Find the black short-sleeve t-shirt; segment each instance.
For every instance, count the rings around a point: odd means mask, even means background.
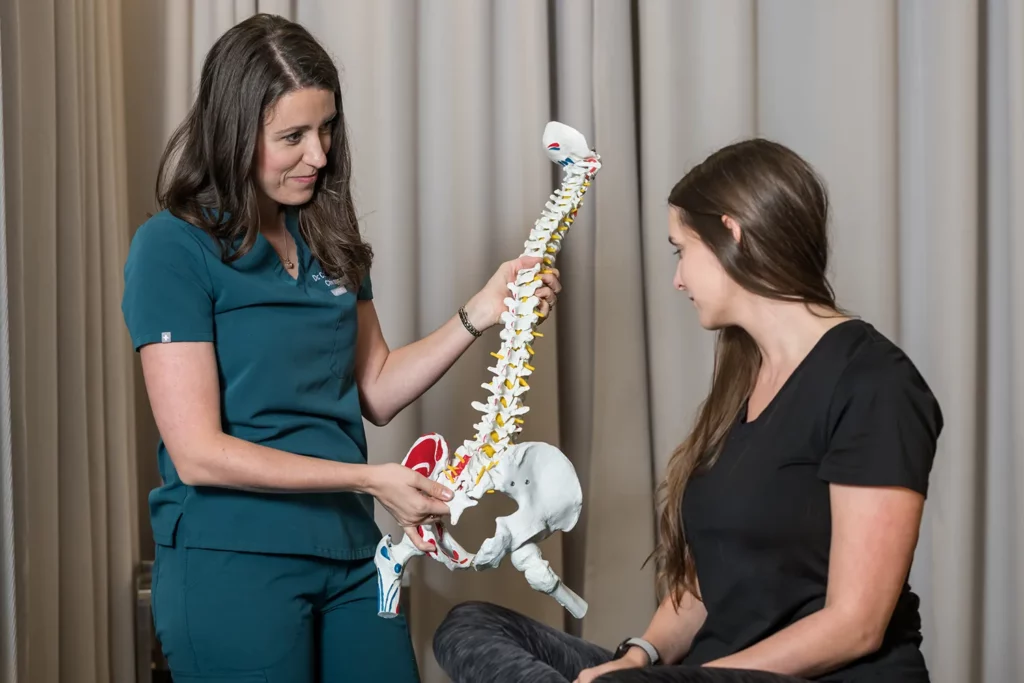
[[[748,423],[744,406],[729,433],[717,463],[693,476],[683,496],[682,513],[686,538],[691,547],[703,599],[708,615],[683,663],[700,664],[744,649],[824,607],[828,577],[831,524],[829,484],[904,487],[925,495],[943,419],[938,402],[909,358],[869,323],[850,319],[827,331],[759,416]],[[926,672],[918,647],[921,641],[918,599],[905,581],[880,651],[819,679],[827,681],[925,680]]]

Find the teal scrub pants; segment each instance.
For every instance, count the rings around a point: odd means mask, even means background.
[[[415,683],[420,680],[405,616],[388,619],[377,616],[377,577],[372,559],[351,561],[188,548],[157,546],[152,589],[152,606],[156,633],[176,683],[360,683],[364,682]]]

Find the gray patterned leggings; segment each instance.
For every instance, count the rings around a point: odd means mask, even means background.
[[[454,683],[571,683],[582,670],[611,661],[612,653],[603,648],[552,628],[508,609],[488,603],[470,602],[456,606],[447,616],[434,635],[433,650],[438,663]],[[759,672],[685,666],[658,666],[617,671],[600,677],[598,683],[806,683],[806,679]]]

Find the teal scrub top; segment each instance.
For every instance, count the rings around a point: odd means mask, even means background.
[[[368,274],[357,293],[326,277],[301,235],[293,211],[285,222],[297,245],[298,278],[291,278],[268,241],[260,235],[251,252],[229,264],[222,261],[217,240],[165,210],[146,221],[133,237],[124,271],[123,313],[135,350],[152,343],[212,342],[219,371],[223,431],[228,435],[291,453],[350,463],[367,462],[366,442],[354,369],[357,334],[357,300],[372,299],[372,286]],[[382,534],[373,519],[373,497],[356,493],[260,493],[217,487],[188,486],[181,482],[162,440],[156,445],[162,484],[148,496],[155,543],[170,546],[180,542],[189,547],[256,552],[312,555],[346,560],[371,557]]]

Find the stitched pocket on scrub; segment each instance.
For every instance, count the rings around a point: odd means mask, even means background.
[[[222,671],[226,681],[233,675],[242,676],[268,669],[296,653],[312,635],[311,605],[301,597],[307,593],[308,576],[286,558],[250,553],[188,548],[185,597],[189,639],[195,654],[196,668],[200,671]],[[201,681],[220,680],[216,678],[196,678]]]

